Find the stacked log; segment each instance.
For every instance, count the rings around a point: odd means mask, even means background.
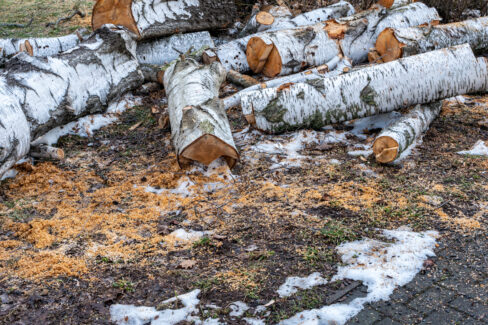
[[[437,102],[427,105],[419,105],[413,109],[407,114],[391,124],[383,130],[377,137],[373,145],[373,150],[376,160],[381,163],[389,163],[394,161],[426,131],[434,119],[439,115],[442,108],[442,102]]]
[[[109,102],[116,99],[128,91],[136,88],[142,84],[144,75],[139,71],[135,53],[136,47],[133,35],[124,30],[112,30],[108,27],[103,27],[78,46],[67,52],[44,59],[32,57],[25,53],[21,53],[7,62],[6,71],[0,74],[0,174],[2,174],[16,162],[29,152],[31,141],[57,126],[65,124],[84,115],[103,112]]]
[[[253,34],[271,29],[276,25],[281,23],[282,21],[286,21],[290,20],[293,16],[292,12],[285,6],[267,6],[259,11],[257,10],[253,13],[248,21],[240,33],[241,37],[248,35]]]
[[[488,17],[482,17],[480,18],[442,25],[430,26],[422,26],[406,28],[388,28],[379,35],[376,43],[374,52],[370,54],[370,61],[379,58],[378,62],[389,62],[404,57],[448,47],[468,43],[476,54],[488,53]]]
[[[468,44],[400,59],[380,65],[376,65],[331,78],[323,78],[312,83],[301,83],[249,92],[241,96],[241,107],[248,120],[258,129],[273,133],[277,133],[300,128],[316,128],[357,118],[388,112],[413,105],[427,103],[462,94],[487,91],[488,87],[487,59],[475,57]]]
[[[222,0],[218,1],[206,0],[171,0],[167,1],[155,0],[98,0],[93,9],[92,18],[92,28],[95,30],[106,24],[111,24],[125,27],[130,31],[136,34],[140,39],[144,39],[168,36],[177,33],[183,33],[222,28],[226,27],[234,22],[236,14],[236,8],[233,0]]]
[[[224,157],[231,168],[239,158],[237,150],[234,143],[230,126],[222,101],[218,97],[220,87],[226,77],[226,70],[220,63],[214,62],[210,65],[201,65],[190,58],[175,61],[166,71],[164,77],[164,84],[168,100],[168,109],[171,127],[172,141],[176,151],[178,164],[185,165],[192,161],[197,161],[207,165],[220,157]]]

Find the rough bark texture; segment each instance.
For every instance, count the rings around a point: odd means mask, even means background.
[[[227,116],[221,100],[218,97],[219,89],[226,76],[226,70],[220,63],[215,62],[210,65],[201,65],[192,59],[177,60],[165,71],[164,83],[168,100],[168,109],[172,133],[172,139],[180,165],[195,160],[207,165],[219,157],[224,157],[231,168],[239,157],[233,139]]]
[[[29,151],[30,142],[54,127],[65,124],[81,116],[103,111],[108,102],[119,97],[125,92],[141,85],[143,81],[143,74],[139,71],[135,53],[136,45],[132,34],[121,30],[113,31],[106,26],[95,33],[87,40],[78,46],[66,52],[46,59],[33,57],[22,52],[7,62],[7,69],[0,76],[0,174],[2,174]]]
[[[225,108],[226,110],[232,107],[240,105],[241,101],[241,96],[246,93],[257,90],[268,88],[279,87],[279,86],[291,83],[305,82],[309,80],[317,79],[321,76],[326,76],[330,77],[339,75],[348,71],[352,66],[350,62],[347,58],[342,59],[336,56],[333,60],[329,61],[326,65],[322,65],[299,73],[279,78],[277,78],[251,86],[223,99]]]
[[[338,42],[330,38],[324,29],[324,24],[320,23],[312,26],[261,33],[259,36],[255,36],[250,39],[246,51],[247,60],[251,69],[254,73],[258,73],[262,72],[265,76],[272,77],[279,75],[285,75],[297,72],[308,66],[316,66],[325,64],[334,58],[341,56],[341,51]],[[261,56],[261,49],[267,44],[272,44],[273,47],[268,56]]]
[[[223,44],[212,50],[207,51],[206,54],[208,57],[212,57],[219,60],[227,70],[234,70],[242,73],[250,71],[246,56],[246,49],[249,41],[252,37],[261,35],[259,34],[251,35]],[[315,23],[313,20],[318,19],[321,21],[343,17],[352,12],[349,3],[341,1],[337,4],[323,8],[307,13],[298,16],[290,20],[287,24],[286,28],[306,26]],[[278,26],[277,29],[284,29],[286,26]]]
[[[439,114],[442,108],[442,101],[426,105],[419,105],[413,109],[407,114],[391,124],[382,131],[377,137],[373,145],[373,151],[378,162],[385,163],[391,162],[398,158],[409,146],[427,130],[432,122]]]
[[[21,52],[25,52],[32,56],[41,57],[53,56],[70,49],[80,44],[81,41],[88,38],[89,34],[84,28],[72,34],[60,37],[46,38],[13,39],[0,39],[0,65],[2,61],[5,63],[7,59]]]
[[[92,19],[92,27],[95,30],[105,24],[111,24],[124,26],[137,35],[142,39],[167,36],[177,33],[182,33],[206,30],[219,28],[223,28],[233,23],[236,15],[236,8],[233,0],[222,0],[218,1],[208,0],[98,0],[93,10]]]
[[[206,31],[200,32],[174,35],[167,38],[163,38],[155,40],[150,40],[138,43],[137,48],[137,58],[140,63],[158,65],[164,65],[178,58],[179,55],[198,50],[204,47],[209,48],[213,48],[214,44],[210,34]]]
[[[379,6],[373,6],[372,8],[354,15],[328,22],[326,27],[329,31],[329,36],[340,40],[341,47],[344,55],[352,59],[354,64],[365,62],[368,58],[368,53],[375,45],[378,35],[387,28],[398,28],[422,25],[440,21],[441,19],[436,10],[428,7],[422,3],[413,3],[408,5],[397,7],[391,10],[386,9]]]
[[[396,59],[417,54],[457,45],[468,43],[476,54],[488,53],[488,17],[481,17],[481,18],[442,25],[404,28],[389,28],[382,32],[378,37],[375,48],[379,56],[383,62],[389,62]]]
[[[477,92],[484,92],[488,90],[488,82],[487,59],[475,57],[468,44],[418,55],[379,65],[373,66],[332,78],[322,78],[312,82],[293,84],[278,90],[273,88],[250,92],[242,95],[241,104],[244,115],[252,116],[255,126],[259,129],[274,133],[301,128],[318,128],[330,124],[391,111],[412,105],[427,103],[461,94]]]

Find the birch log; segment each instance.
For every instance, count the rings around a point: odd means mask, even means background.
[[[439,114],[442,108],[442,100],[428,105],[419,105],[413,109],[407,114],[385,128],[377,137],[373,145],[373,150],[376,160],[381,163],[387,163],[392,162],[396,159],[425,132],[433,121]]]
[[[475,57],[468,44],[400,59],[380,65],[375,65],[332,78],[323,78],[312,83],[302,83],[292,84],[287,87],[264,89],[243,94],[241,100],[242,113],[259,129],[273,133],[277,133],[300,128],[319,128],[326,125],[378,114],[388,112],[413,105],[427,103],[462,94],[488,91],[488,82],[487,59]]]
[[[378,37],[375,48],[376,51],[383,62],[389,62],[396,59],[417,54],[457,45],[468,43],[476,54],[488,53],[488,16],[470,20],[442,25],[404,28],[389,28],[383,31]]]
[[[246,93],[261,89],[277,87],[291,83],[306,82],[310,80],[318,79],[322,76],[332,77],[348,72],[352,66],[350,62],[347,58],[340,59],[338,56],[324,65],[319,66],[299,73],[286,76],[285,77],[277,78],[251,86],[223,99],[225,110],[240,105],[242,95]]]
[[[207,165],[220,157],[224,157],[230,167],[234,166],[239,157],[237,150],[234,143],[229,123],[222,101],[218,99],[219,89],[226,77],[226,70],[220,63],[215,62],[210,65],[201,65],[192,59],[184,59],[172,64],[166,71],[164,77],[164,84],[168,100],[168,109],[170,120],[173,144],[176,150],[178,163],[183,166],[193,160]]]
[[[41,57],[53,56],[70,49],[80,44],[80,42],[88,38],[89,34],[84,28],[72,34],[60,37],[46,38],[11,39],[0,39],[0,61],[6,62],[7,59],[21,52],[25,52],[32,56]]]
[[[242,73],[249,72],[250,70],[247,60],[246,53],[247,44],[252,37],[260,35],[262,33],[259,33],[234,40],[219,46],[214,49],[206,51],[204,57],[209,62],[217,60],[221,62],[227,70],[234,70]],[[350,4],[344,1],[339,2],[339,3],[307,13],[297,16],[289,21],[281,23],[271,27],[268,31],[279,29],[299,28],[303,26],[314,24],[316,20],[324,21],[345,16],[353,11]]]
[[[267,30],[272,29],[274,25],[279,23],[284,20],[290,20],[293,16],[292,12],[285,6],[266,6],[266,7],[253,13],[248,21],[240,33],[241,37],[248,35],[253,34]]]
[[[222,28],[226,27],[234,22],[236,14],[236,9],[234,0],[221,0],[217,1],[209,0],[98,0],[93,9],[92,18],[92,26],[94,31],[105,24],[111,24],[123,26],[139,36],[140,39],[143,39],[167,36],[177,33],[182,33]]]
[[[164,38],[139,42],[137,45],[137,58],[140,63],[156,65],[164,65],[176,59],[178,59],[179,55],[192,51],[198,50],[204,47],[213,48],[214,44],[209,32],[206,31],[200,32],[184,34],[179,34]]]
[[[103,112],[108,102],[117,98],[124,93],[141,85],[143,81],[142,73],[138,69],[135,51],[136,45],[132,35],[123,30],[112,31],[108,26],[99,30],[77,47],[61,54],[43,59],[29,56],[25,53],[21,53],[8,61],[6,71],[0,74],[0,175],[29,152],[31,141],[55,127],[76,119],[81,116],[98,112]]]
[[[388,9],[392,9],[410,4],[415,2],[418,0],[379,0],[377,4]]]

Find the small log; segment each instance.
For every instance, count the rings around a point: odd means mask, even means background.
[[[250,70],[247,60],[246,53],[246,49],[249,41],[253,36],[257,36],[260,34],[256,34],[237,39],[218,46],[215,49],[206,51],[204,55],[204,62],[209,63],[217,60],[221,62],[227,70],[234,70],[241,73],[249,72]],[[284,25],[272,26],[270,30],[299,27],[313,24],[315,20],[325,21],[330,19],[342,17],[354,11],[349,3],[342,1],[336,4],[312,11],[312,12],[299,15],[289,21],[286,26]]]
[[[168,109],[170,120],[173,144],[176,150],[177,159],[180,166],[185,165],[192,161],[198,161],[207,165],[220,157],[224,157],[231,168],[240,157],[234,143],[229,123],[222,101],[218,97],[219,89],[226,77],[226,70],[220,63],[215,62],[210,65],[200,65],[194,60],[188,58],[174,62],[165,72],[164,83],[168,100]]]
[[[62,149],[43,144],[36,146],[32,146],[30,151],[30,155],[35,158],[50,159],[56,160],[60,160],[64,159],[65,155],[64,151]]]
[[[248,35],[253,34],[271,29],[274,24],[278,23],[283,20],[287,20],[292,19],[293,15],[289,9],[285,6],[268,6],[261,11],[255,10],[255,11],[242,30],[239,35],[242,37]]]
[[[262,73],[268,77],[274,77],[280,75],[285,75],[298,72],[309,66],[317,66],[325,64],[334,58],[341,56],[341,51],[338,42],[330,38],[324,29],[324,25],[320,23],[315,25],[299,28],[281,30],[263,33],[253,37],[249,40],[246,51],[247,62],[249,66],[254,73]]]
[[[57,126],[65,124],[85,115],[104,111],[109,102],[118,98],[128,91],[139,87],[143,82],[143,75],[139,70],[135,52],[136,46],[133,35],[124,30],[111,30],[109,25],[98,30],[88,39],[69,51],[44,59],[29,56],[25,53],[21,53],[8,61],[4,72],[0,74],[0,175],[29,152],[31,141]]]
[[[140,63],[156,65],[164,65],[178,58],[182,54],[189,52],[195,51],[202,48],[213,48],[214,44],[209,32],[205,31],[204,32],[200,32],[184,34],[179,34],[164,38],[139,42],[137,46],[137,57]]]
[[[407,114],[385,128],[377,137],[373,145],[373,152],[377,161],[381,163],[389,163],[395,160],[427,130],[434,119],[439,115],[442,108],[442,100],[428,105],[419,105],[413,109]]]
[[[337,57],[323,65],[295,74],[279,78],[277,78],[251,86],[223,99],[225,110],[240,105],[242,94],[261,89],[277,87],[281,85],[293,83],[304,82],[311,80],[318,79],[318,76],[327,76],[331,77],[348,72],[351,67],[350,61],[346,58],[342,59]]]
[[[143,39],[167,36],[178,33],[183,33],[214,29],[227,27],[235,21],[236,11],[234,0],[222,0],[218,1],[208,0],[171,0],[167,1],[155,0],[98,0],[93,9],[92,18],[92,28],[95,30],[106,24],[120,25],[125,27]]]
[[[388,62],[404,57],[448,47],[468,43],[476,54],[488,53],[488,17],[482,17],[480,18],[441,25],[404,28],[388,28],[381,33],[378,37],[375,48],[376,51],[383,62]]]
[[[0,61],[3,57],[4,61],[21,52],[25,52],[31,56],[44,57],[52,56],[71,49],[79,45],[84,40],[88,38],[89,34],[86,29],[81,29],[72,34],[60,37],[46,38],[13,39],[0,39]]]
[[[322,78],[313,82],[292,84],[278,89],[272,88],[249,92],[242,95],[241,102],[242,111],[257,128],[272,133],[277,133],[300,128],[316,128],[353,119],[384,113],[414,105],[427,103],[463,94],[488,91],[487,58],[476,58],[468,44],[400,59],[380,65],[371,66],[332,78]]]
[[[259,84],[259,81],[250,76],[241,74],[240,73],[233,70],[229,70],[226,77],[227,81],[246,88],[249,87]]]

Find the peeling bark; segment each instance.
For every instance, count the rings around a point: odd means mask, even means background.
[[[253,116],[254,124],[258,129],[273,133],[277,133],[300,128],[316,128],[357,118],[388,112],[413,105],[427,103],[454,96],[469,93],[488,91],[488,82],[487,59],[475,57],[468,44],[417,55],[384,64],[365,68],[332,78],[322,78],[318,81],[293,84],[279,90],[273,88],[249,92],[242,95],[241,104],[244,115]]]
[[[236,14],[236,8],[233,0],[222,0],[218,1],[206,0],[98,0],[93,10],[92,19],[92,26],[94,31],[105,24],[111,24],[123,26],[139,36],[141,39],[145,39],[166,36],[178,33],[185,33],[226,27],[234,22]]]
[[[388,62],[404,57],[448,47],[468,43],[476,54],[488,53],[488,16],[475,19],[442,25],[404,28],[389,28],[383,31],[377,38],[375,49],[383,62]]]
[[[28,153],[31,141],[55,127],[76,119],[84,115],[103,112],[107,104],[132,89],[139,87],[143,81],[143,74],[139,71],[135,53],[136,45],[132,34],[122,30],[113,31],[107,26],[97,31],[90,38],[71,50],[52,57],[44,58],[31,57],[25,53],[21,53],[8,61],[6,71],[0,74],[0,174],[6,171],[18,160]]]
[[[209,48],[213,48],[214,44],[210,34],[206,31],[200,32],[185,34],[178,34],[165,38],[140,42],[137,45],[137,58],[141,64],[164,65],[178,58],[182,54],[189,52],[198,50],[204,47]]]
[[[224,157],[230,167],[234,166],[239,157],[237,150],[234,143],[229,123],[222,101],[218,97],[219,89],[226,77],[226,71],[220,63],[215,62],[210,65],[201,65],[192,59],[177,60],[165,71],[164,83],[168,100],[168,109],[172,133],[172,139],[177,155],[178,162],[181,166],[193,160],[207,165],[220,157]]]
[[[442,108],[442,102],[441,101],[426,105],[419,105],[413,109],[407,114],[391,124],[382,131],[377,137],[373,145],[373,151],[378,162],[385,163],[393,162],[396,159],[426,131],[435,118],[439,115]]]

